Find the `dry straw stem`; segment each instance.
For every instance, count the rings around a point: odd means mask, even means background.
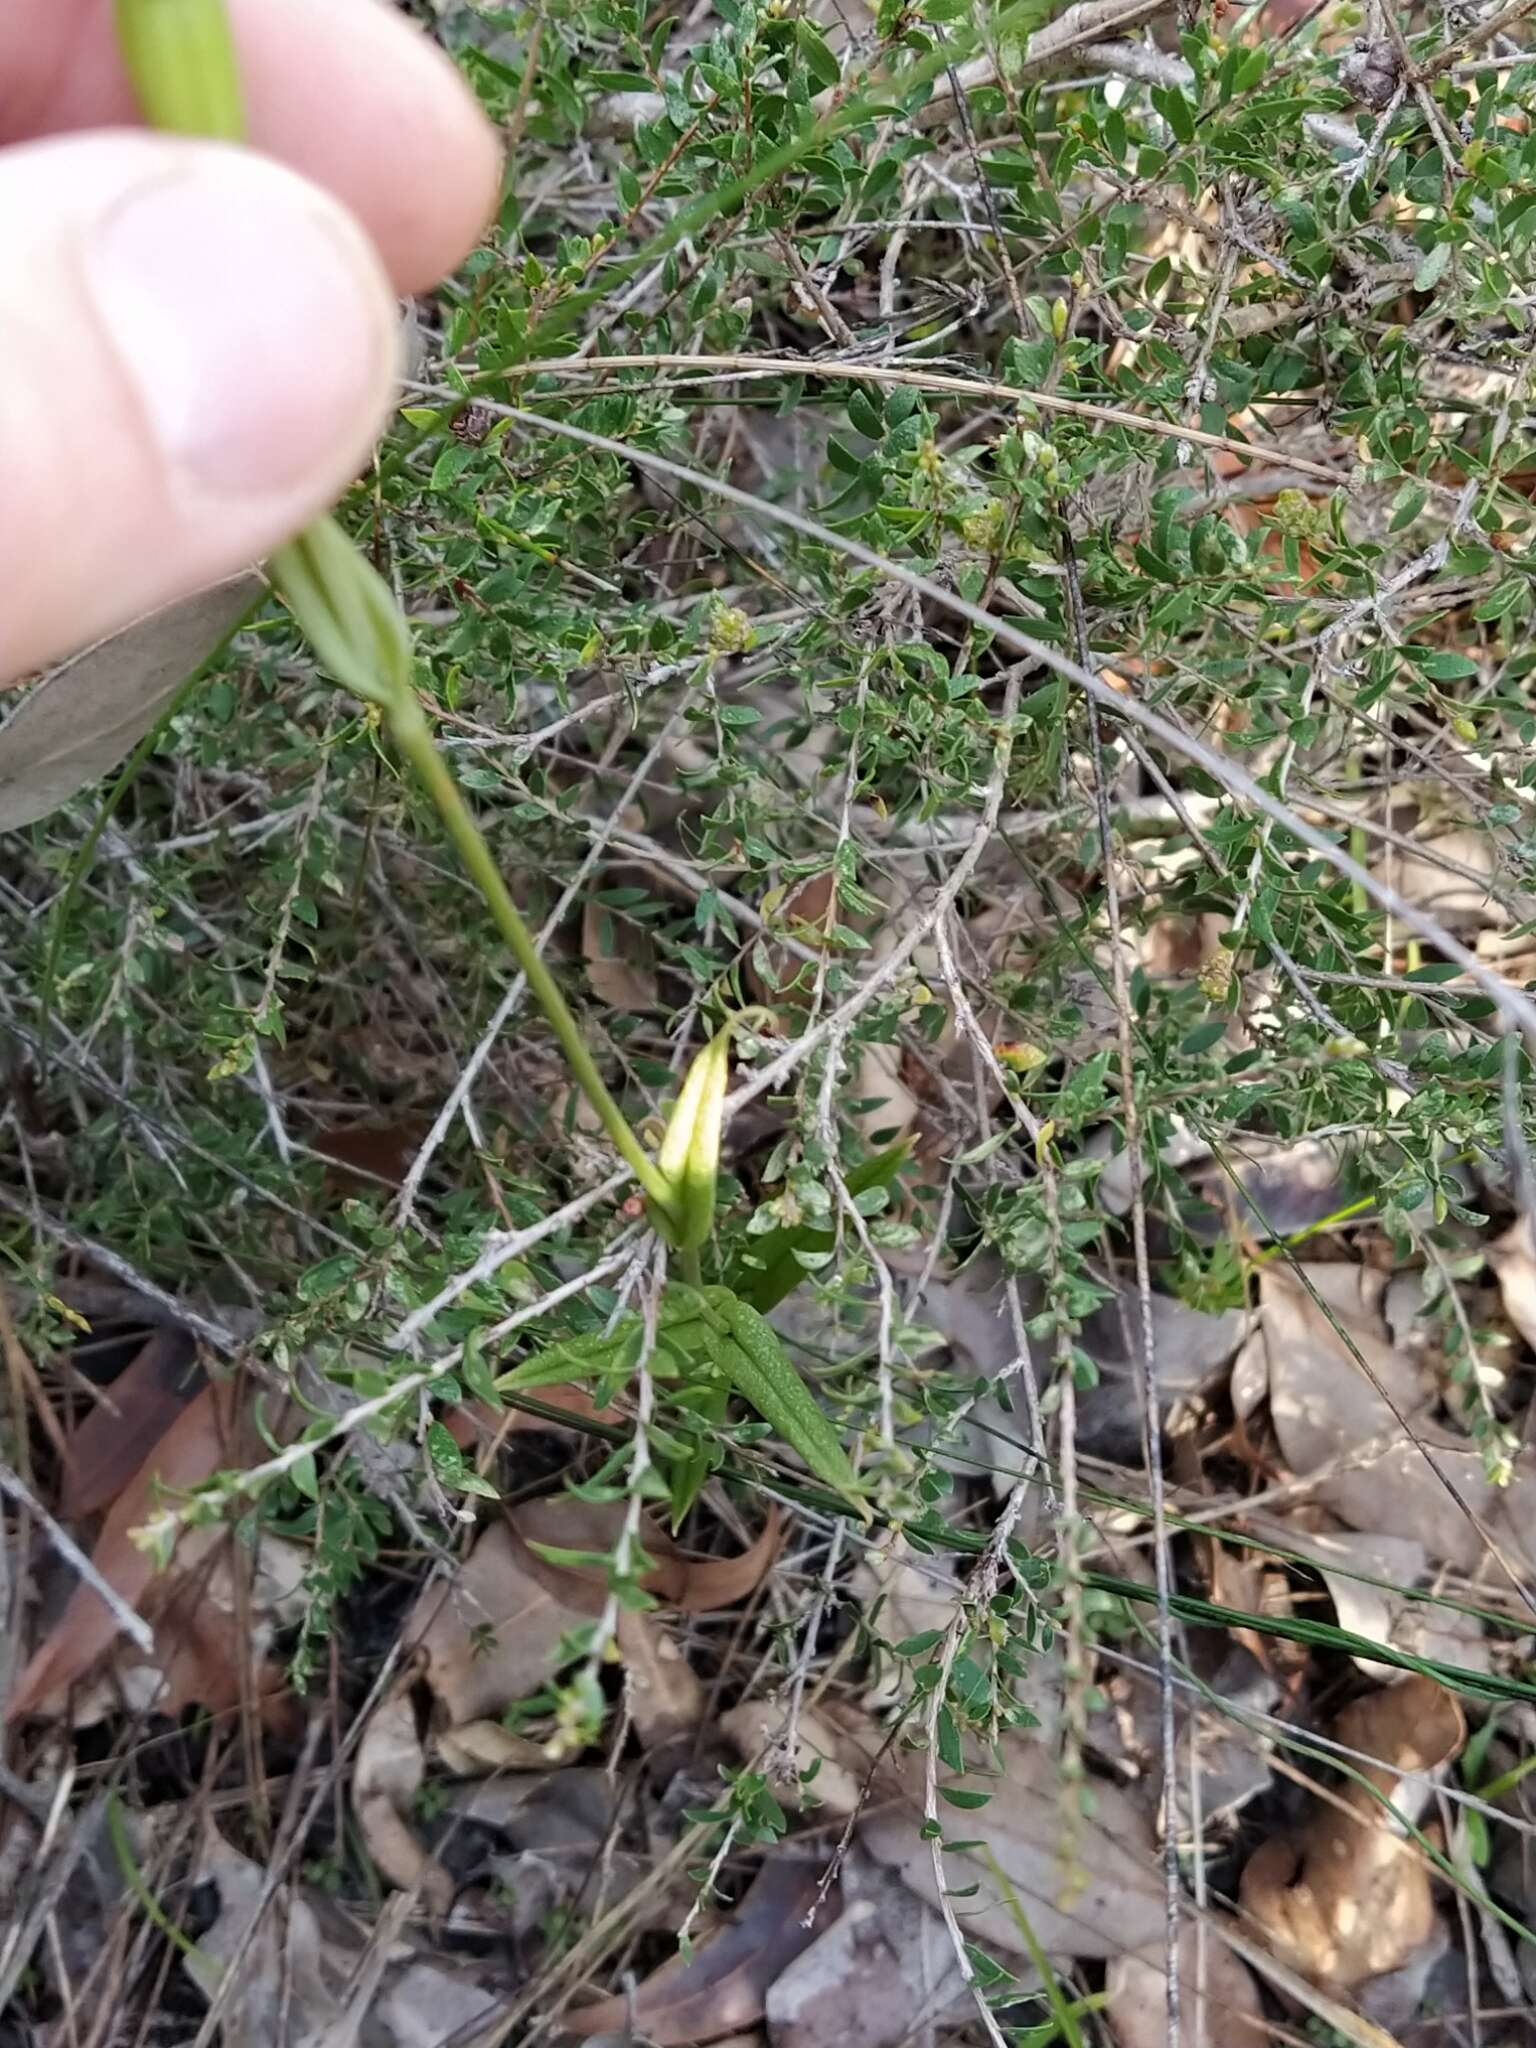
[[[1218,434],[1122,409],[986,379],[878,363],[773,355],[656,353],[554,358],[510,366],[492,373],[498,380],[540,376],[593,376],[609,370],[672,370],[715,373],[726,377],[775,375],[903,386],[939,394],[1008,402],[1235,454],[1251,461],[1268,460],[1335,489],[1349,482],[1348,473],[1234,436]]]

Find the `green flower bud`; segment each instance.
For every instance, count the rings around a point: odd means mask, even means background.
[[[653,1207],[653,1215],[663,1233],[678,1250],[695,1250],[707,1240],[714,1221],[725,1095],[729,1073],[730,1026],[726,1024],[709,1042],[691,1064],[663,1137],[657,1164],[670,1197],[670,1212]]]

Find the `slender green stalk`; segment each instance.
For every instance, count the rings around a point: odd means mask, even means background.
[[[163,130],[230,141],[244,140],[245,122],[237,59],[227,14],[220,0],[116,0],[116,19],[119,42],[142,109],[150,124]]]
[[[218,1981],[225,1965],[200,1948],[169,1918],[159,1900],[150,1888],[138,1864],[124,1818],[119,1796],[115,1791],[108,1794],[104,1814],[106,1832],[124,1883],[154,1927],[191,1962],[201,1966],[208,1974],[205,1981],[210,1986]]]
[[[571,1073],[601,1119],[604,1129],[652,1202],[670,1219],[673,1209],[671,1184],[645,1152],[606,1086],[576,1022],[514,904],[452,773],[436,748],[414,692],[408,701],[385,705],[389,733],[430,796],[448,832],[557,1039]]]
[[[553,976],[543,962],[449,767],[435,746],[415,688],[412,633],[389,587],[331,517],[324,517],[272,557],[274,582],[323,666],[350,692],[379,708],[395,743],[426,789],[561,1047],[570,1073],[594,1107],[606,1132],[650,1199],[663,1230],[674,1239],[684,1232],[680,1200],[669,1176],[649,1158],[604,1082]],[[244,126],[237,58],[224,0],[116,0],[116,23],[122,53],[146,117],[158,128],[231,140],[243,140]]]
[[[1013,1881],[1003,1869],[991,1846],[984,1841],[976,1852],[988,1867],[1002,1892],[1005,1905],[1021,1937],[1031,1962],[1040,1978],[1045,1997],[1062,2040],[1070,2048],[1084,2048],[1083,2034],[1077,2023],[1079,2008],[1068,2002],[1050,1960],[1038,1940]]]

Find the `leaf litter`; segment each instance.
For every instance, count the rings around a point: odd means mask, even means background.
[[[332,2041],[361,1997],[383,2039],[493,2009],[516,1980],[441,1960],[436,1930],[502,1930],[533,1958],[562,1914],[627,1909],[632,1939],[654,1941],[681,1923],[689,1892],[653,1877],[673,1825],[657,1795],[697,1748],[770,1773],[792,1825],[730,1907],[708,1905],[685,1954],[665,1957],[626,1991],[565,2007],[578,2034],[638,2028],[657,2043],[717,2042],[765,2026],[771,2043],[810,2048],[846,2035],[877,2048],[962,2022],[971,1996],[954,1955],[923,1820],[926,1762],[901,1729],[900,1657],[874,1654],[857,1689],[794,1714],[795,1756],[786,1757],[787,1714],[767,1698],[722,1709],[676,1630],[760,1596],[784,1537],[777,1510],[736,1554],[691,1560],[656,1521],[645,1528],[651,1606],[619,1613],[612,1642],[632,1741],[660,1772],[631,1805],[563,1743],[547,1706],[549,1679],[609,1601],[601,1559],[616,1543],[626,1508],[553,1494],[490,1514],[459,1560],[443,1559],[398,1625],[398,1678],[366,1714],[349,1770],[358,1841],[378,1879],[403,1897],[396,1935],[341,1922],[323,1889],[287,1877],[274,1890],[211,1822],[194,1873],[219,1899],[183,1968],[216,2001],[231,1954],[240,1961],[221,2009],[226,2039],[256,2039],[281,1992],[294,2038]],[[1249,1350],[1249,1417],[1268,1426],[1300,1496],[1291,1511],[1237,1511],[1233,1524],[1316,1578],[1348,1633],[1476,1674],[1505,1653],[1488,1626],[1494,1592],[1482,1547],[1439,1516],[1434,1487],[1382,1426],[1384,1394],[1434,1449],[1456,1443],[1432,1360],[1415,1347],[1412,1307],[1393,1325],[1384,1275],[1347,1263],[1264,1272]],[[1411,1832],[1466,1736],[1463,1710],[1444,1688],[1356,1656],[1362,1679],[1381,1683],[1318,1728],[1348,1755],[1377,1760],[1314,1792],[1311,1813],[1257,1835],[1243,1811],[1272,1798],[1273,1728],[1307,1729],[1283,1670],[1258,1685],[1200,1652],[1188,1667],[1207,1708],[1181,1715],[1202,1785],[1197,1813],[1179,1787],[1181,1826],[1215,1829],[1237,1855],[1233,1904],[1281,1974],[1368,2017],[1433,1971],[1447,1944],[1442,1872]],[[964,1835],[945,1850],[943,1883],[965,1941],[1007,1962],[1019,2001],[1044,1996],[1037,1962],[1102,1973],[1104,2022],[1117,2042],[1138,2048],[1164,1995],[1154,1684],[1109,1660],[1097,1674],[1104,1701],[1084,1727],[1099,1769],[1086,1813],[1063,1801],[1059,1755],[1066,1683],[1058,1654],[1032,1672],[1032,1721],[936,1782],[965,1796]],[[166,1579],[133,1536],[173,1493],[254,1452],[229,1391],[218,1380],[190,1393],[189,1347],[151,1339],[73,1434],[85,1451],[64,1468],[77,1513],[102,1512],[96,1562],[156,1619],[160,1712],[259,1703],[268,1646],[294,1621],[301,1553],[269,1536],[238,1612],[255,1656],[239,1668],[232,1597],[204,1567],[223,1531],[184,1534]],[[965,1628],[969,1566],[899,1540],[868,1549],[839,1596],[874,1640],[910,1646]],[[16,1720],[56,1716],[74,1685],[73,1725],[135,1703],[119,1648],[111,1687],[99,1688],[113,1621],[86,1588],[76,1588],[12,1694]],[[1213,2039],[1261,2038],[1263,2001],[1215,1909],[1181,1933],[1181,1968]],[[1169,1402],[1204,1399],[1243,1335],[1233,1323],[1210,1348],[1197,1336]],[[1010,1362],[994,1278],[971,1321],[966,1363],[997,1376]],[[462,1432],[469,1445],[496,1442],[493,1410]],[[1365,1487],[1384,1435],[1393,1484]],[[1107,1362],[1125,1358],[1119,1326],[1103,1322]],[[101,1416],[112,1414],[125,1450],[114,1466]],[[1397,1534],[1412,1487],[1418,1534]],[[1106,1556],[1135,1568],[1106,1525]]]
[[[1119,1120],[1013,1084],[1053,1061],[1110,1076],[1112,958],[1151,983],[1219,980],[1222,919],[1174,900],[1220,810],[1203,790],[1160,819],[1169,849],[1112,857],[1141,936],[1086,925],[1075,1004],[1048,1048],[1025,1036],[1032,980],[1049,958],[1051,890],[1083,890],[1089,854],[1047,874],[986,847],[962,908],[935,935],[924,890],[842,860],[857,793],[850,773],[836,863],[745,903],[766,936],[735,964],[790,1034],[821,1013],[831,976],[912,952],[901,1017],[833,1048],[813,1139],[826,1153],[833,1104],[871,1146],[910,1136],[926,1186],[818,1213],[804,1273],[856,1242],[868,1255],[853,1295],[815,1287],[783,1315],[835,1399],[876,1384],[890,1427],[859,1445],[928,1488],[904,1529],[855,1531],[740,1428],[691,1496],[685,1549],[659,1491],[616,1489],[606,1458],[646,1420],[643,1374],[538,1387],[539,1413],[503,1408],[467,1358],[387,1446],[396,1455],[388,1540],[350,1489],[300,1485],[282,1511],[181,1524],[192,1488],[279,1455],[300,1427],[166,1323],[64,1438],[52,1501],[113,1593],[154,1625],[154,1656],[134,1656],[100,1595],[48,1563],[6,1710],[15,1745],[0,1850],[14,1926],[29,1928],[24,1864],[88,1871],[80,1919],[197,1995],[172,2037],[409,2047],[500,2039],[504,2022],[657,2041],[872,2048],[979,2038],[976,1992],[1017,2040],[1163,2041],[1175,1960],[1188,2040],[1419,2038],[1456,1980],[1478,2027],[1476,1944],[1452,1935],[1464,1907],[1500,1991],[1530,1987],[1528,1807],[1532,1466],[1521,1417],[1536,1340],[1536,1260],[1526,1218],[1485,1234],[1530,1194],[1460,1162],[1444,1183],[1465,1198],[1427,1271],[1357,1193],[1350,1135],[1208,1134],[1183,1096],[1134,1165]],[[0,732],[11,825],[66,802],[139,738],[242,586],[128,633],[36,686]],[[693,938],[655,937],[644,889],[589,893],[553,952],[583,980],[618,1058],[654,1089],[667,1047],[636,1021],[667,1014]],[[1424,818],[1417,847],[1369,867],[1519,981],[1530,906],[1483,834]],[[603,871],[660,881],[709,937],[735,914],[713,883],[743,848],[694,840],[682,782],[712,767],[704,726],[671,752],[678,783],[623,813],[644,853]],[[328,1142],[325,1212],[353,1229],[381,1182],[398,1187],[429,1126],[370,1102],[355,1147]],[[808,816],[834,728],[740,664],[708,680],[709,715],[768,710]],[[1154,1639],[1145,1370],[1167,1453],[1177,1623],[1167,1672]],[[286,1160],[284,1115],[339,1070],[321,1034],[253,1082]],[[1209,1022],[1239,1061],[1266,1040],[1279,948]],[[74,1789],[102,1728],[128,1819],[117,1839]],[[600,1125],[556,1086],[550,1127],[592,1154],[570,1179],[602,1183]],[[575,817],[592,761],[519,796],[529,815]],[[794,33],[829,89],[858,9],[822,39],[811,8]],[[485,1182],[501,1202],[508,1141],[459,1105]],[[806,1134],[758,1109],[774,1187]],[[525,1265],[489,1281],[471,1305],[487,1321],[532,1284]],[[75,2039],[60,1913],[41,1966]],[[1075,1232],[1091,1247],[1068,1301],[1045,1276]],[[1016,1691],[1006,1646],[1030,1606],[1047,1608]],[[1011,1239],[993,1195],[1052,1193]],[[315,1247],[300,1208],[273,1259],[303,1269]],[[1267,772],[1314,760],[1302,734],[1258,749]],[[771,429],[724,406],[734,460]],[[1145,1278],[1124,1225],[1144,1198],[1152,1248]],[[432,1214],[457,1257],[464,1216],[448,1196]],[[357,1396],[403,1363],[343,1364]],[[794,303],[837,335],[821,301],[836,268]],[[922,667],[934,629],[914,608],[912,662]],[[1090,774],[1080,755],[1060,761],[1062,798]],[[294,1654],[323,1606],[320,1663]],[[1027,1129],[1035,1180],[1000,1145]],[[763,1169],[745,1137],[732,1166],[750,1183]],[[325,1517],[351,1518],[351,1543],[328,1548]],[[628,1545],[647,1561],[627,1579],[609,1564]],[[346,1354],[322,1315],[303,1334]],[[386,828],[379,872],[408,858]],[[1169,1942],[1167,1858],[1181,1882]],[[1037,1550],[1071,1563],[1036,1582]],[[1319,529],[1297,556],[1323,574]],[[1369,1062],[1341,1031],[1337,1059]]]

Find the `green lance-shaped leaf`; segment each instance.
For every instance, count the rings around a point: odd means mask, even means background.
[[[781,1227],[747,1239],[736,1253],[727,1276],[732,1289],[762,1312],[777,1306],[803,1282],[808,1269],[800,1261],[799,1254],[816,1255],[830,1251],[836,1242],[834,1230],[811,1223]],[[901,1140],[850,1171],[844,1181],[849,1194],[855,1198],[873,1188],[890,1188],[912,1152],[908,1141]]]
[[[790,1361],[775,1330],[751,1305],[732,1297],[722,1316],[728,1331],[717,1357],[736,1389],[818,1478],[844,1497],[866,1521],[872,1514],[840,1436]],[[727,1290],[710,1290],[716,1297]]]

